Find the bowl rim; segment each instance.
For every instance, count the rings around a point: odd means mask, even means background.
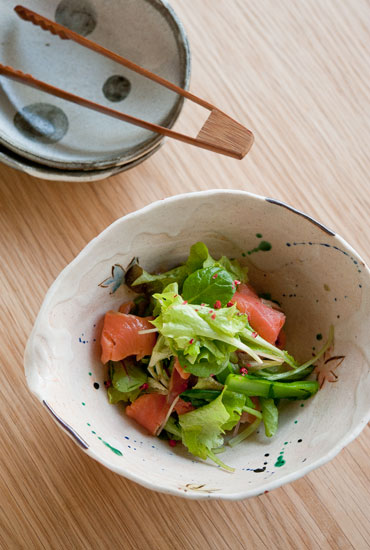
[[[370,278],[370,270],[366,263],[345,239],[319,222],[314,218],[282,201],[242,190],[228,189],[212,189],[179,194],[155,201],[114,221],[88,243],[79,253],[60,273],[49,288],[44,299],[35,321],[25,349],[24,360],[25,373],[29,389],[50,412],[54,420],[88,455],[112,471],[151,490],[180,497],[191,499],[206,499],[235,501],[253,497],[270,491],[300,478],[331,460],[346,446],[358,436],[370,420],[370,403],[367,411],[353,429],[348,433],[327,453],[313,462],[275,481],[267,481],[262,492],[260,488],[243,490],[237,493],[216,493],[185,492],[179,488],[166,487],[160,484],[141,479],[139,475],[133,473],[127,468],[115,467],[90,448],[85,449],[81,443],[82,438],[69,426],[52,411],[40,392],[37,388],[31,386],[28,375],[32,370],[31,345],[39,320],[64,276],[83,258],[98,241],[102,240],[105,236],[114,226],[158,208],[162,208],[171,203],[192,199],[196,196],[200,198],[227,194],[271,203],[289,210],[295,214],[301,216],[310,221],[326,233],[337,239],[339,243],[356,256],[363,266],[368,278]]]
[[[53,160],[52,158],[45,159],[45,157],[34,153],[30,153],[28,149],[17,145],[16,141],[3,137],[0,131],[0,144],[11,152],[48,169],[55,170],[74,171],[113,170],[135,161],[156,148],[159,144],[164,143],[165,136],[152,132],[147,139],[136,146],[134,150],[130,148],[123,152],[106,157],[104,160],[66,161]],[[173,32],[175,27],[178,33],[176,39],[178,54],[178,59],[181,72],[182,84],[179,86],[186,90],[190,89],[191,57],[189,41],[184,26],[176,12],[167,0],[141,0],[148,3],[155,9],[160,12]],[[182,110],[184,102],[184,97],[178,96],[176,101],[173,106],[168,112],[166,116],[166,121],[161,124],[169,130],[174,126]]]
[[[0,144],[0,163],[16,170],[27,174],[33,177],[49,181],[76,182],[82,183],[83,182],[89,183],[98,181],[109,178],[122,172],[127,171],[137,166],[149,158],[158,151],[165,144],[167,137],[152,148],[141,156],[125,164],[114,166],[109,168],[86,170],[69,170],[58,169],[37,163],[10,151]]]

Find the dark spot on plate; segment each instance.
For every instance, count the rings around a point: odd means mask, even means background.
[[[93,384],[95,389],[98,390],[100,386],[99,387],[99,383],[96,382]]]
[[[113,102],[117,102],[121,101],[126,98],[129,94],[131,89],[131,85],[130,81],[126,78],[120,75],[111,75],[106,81],[103,86],[103,92],[105,96],[109,101]]]
[[[55,21],[58,23],[83,36],[87,36],[93,32],[97,24],[97,14],[95,9],[89,0],[62,0],[58,5],[55,12]]]
[[[61,140],[68,130],[68,118],[60,108],[50,104],[44,103],[35,103],[25,107],[14,115],[14,124],[18,131],[31,140],[47,144],[55,143]]]

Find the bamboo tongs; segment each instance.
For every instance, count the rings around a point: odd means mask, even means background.
[[[208,102],[200,98],[109,50],[89,40],[73,31],[42,16],[19,4],[15,10],[19,17],[57,35],[62,39],[70,39],[85,47],[105,56],[126,67],[148,78],[211,111],[211,113],[195,138],[182,134],[156,124],[145,121],[99,104],[48,84],[11,67],[0,65],[0,74],[4,76],[66,100],[157,133],[182,141],[189,144],[238,159],[242,159],[249,151],[254,141],[253,134],[243,126]]]

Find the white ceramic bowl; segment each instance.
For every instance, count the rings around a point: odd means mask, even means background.
[[[135,161],[155,148],[163,140],[163,136],[111,118],[2,77],[0,81],[0,143],[8,149],[34,162],[58,169],[69,170],[92,170],[105,169]],[[69,40],[64,40],[16,17],[13,0],[2,0],[0,7],[0,57],[2,62],[48,83],[109,107],[151,122],[171,127],[179,115],[183,102],[183,98],[130,70]],[[190,71],[190,54],[186,35],[181,23],[172,9],[164,0],[29,0],[27,7],[75,31],[184,88],[188,87]]]
[[[64,429],[85,452],[112,470],[152,489],[192,498],[240,499],[256,495],[296,479],[329,460],[358,435],[370,418],[369,396],[370,392],[369,347],[370,319],[370,282],[369,271],[360,257],[343,239],[310,217],[280,202],[240,191],[218,190],[176,196],[153,204],[116,221],[91,242],[60,275],[49,290],[35,324],[26,349],[25,368],[29,387]],[[210,463],[195,459],[182,447],[170,448],[167,443],[149,436],[135,423],[125,417],[123,407],[109,405],[103,383],[105,372],[99,361],[99,335],[103,315],[107,310],[116,308],[128,295],[123,285],[113,294],[98,285],[110,275],[113,264],[125,266],[136,255],[147,270],[170,267],[185,258],[191,244],[203,239],[214,256],[225,254],[249,263],[251,283],[261,292],[269,292],[280,302],[287,315],[287,348],[299,359],[310,357],[313,350],[320,346],[320,334],[326,340],[330,324],[335,324],[335,355],[346,356],[335,372],[338,377],[336,384],[327,382],[313,399],[303,402],[285,402],[281,409],[278,433],[274,438],[267,439],[262,430],[236,448],[227,450],[221,459],[236,469],[232,475]],[[261,239],[271,244],[270,251],[258,250]]]

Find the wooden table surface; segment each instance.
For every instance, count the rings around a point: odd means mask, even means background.
[[[37,180],[1,165],[0,170],[1,315],[0,454],[0,547],[6,549],[216,549],[351,549],[370,548],[369,427],[330,463],[291,484],[264,495],[243,502],[191,501],[151,492],[107,470],[84,454],[57,426],[27,390],[23,369],[23,355],[26,341],[45,294],[56,276],[94,236],[116,219],[155,200],[178,193],[213,188],[243,189],[277,198],[307,212],[338,232],[369,262],[370,87],[370,6],[368,1],[312,0],[171,0],[188,31],[192,52],[192,90],[246,124],[255,133],[255,145],[242,162],[173,142],[167,144],[147,162],[128,172],[98,183],[56,183]],[[202,125],[198,110],[186,107],[177,128],[193,132]]]

